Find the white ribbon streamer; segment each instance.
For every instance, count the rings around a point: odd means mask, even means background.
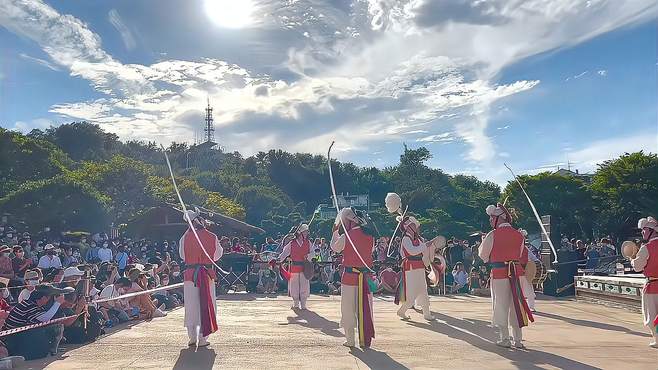
[[[535,217],[538,222],[541,229],[545,236],[552,251],[554,255],[554,259],[553,264],[558,262],[556,249],[555,248],[546,229],[545,228],[538,213],[536,208],[518,178],[512,170],[507,164],[503,164],[511,173],[524,194],[533,212]]]
[[[166,161],[171,177],[174,188],[182,208],[184,217],[183,218],[187,221],[190,228],[192,230],[201,249],[210,261],[218,270],[220,272],[225,275],[228,275],[229,273],[222,269],[219,265],[215,263],[214,259],[209,255],[202,243],[195,228],[187,215],[187,209],[177,186],[172,168],[167,154],[165,148],[161,143],[161,147],[165,156]]]
[[[342,228],[346,237],[350,244],[353,250],[358,257],[362,263],[371,273],[376,273],[366,263],[356,248],[343,222],[342,217],[340,217],[340,210],[338,204],[337,198],[332,171],[330,154],[333,146],[335,142],[333,140],[327,152],[328,165],[330,180],[331,187],[334,200],[335,207],[337,212],[340,225]]]

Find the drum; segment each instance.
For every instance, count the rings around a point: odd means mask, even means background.
[[[303,273],[306,279],[310,280],[313,278],[314,274],[314,266],[312,262],[308,261],[304,261],[304,268]]]
[[[537,267],[535,263],[533,261],[529,261],[525,267],[525,277],[528,281],[528,282],[532,284],[535,277],[537,271]]]

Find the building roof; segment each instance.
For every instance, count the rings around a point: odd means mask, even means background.
[[[175,229],[182,232],[187,228],[187,224],[183,220],[182,211],[177,205],[167,204],[163,204],[145,210],[128,223],[128,229],[137,234],[142,235],[153,233],[154,231],[166,229]],[[215,229],[223,234],[262,234],[266,232],[263,229],[220,213],[212,212],[200,207],[204,219],[212,222],[210,229]],[[189,208],[193,209],[195,205],[190,205]]]

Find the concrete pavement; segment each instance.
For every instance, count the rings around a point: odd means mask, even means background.
[[[490,302],[488,298],[466,296],[432,297],[432,309],[437,319],[434,323],[425,321],[420,313],[410,312],[412,321],[400,321],[395,314],[396,306],[387,298],[377,298],[374,303],[376,336],[371,350],[348,349],[340,344],[344,341],[338,326],[340,307],[339,296],[312,296],[309,302],[309,311],[292,312],[287,296],[269,297],[239,294],[221,297],[219,303],[219,333],[210,337],[211,346],[196,353],[187,347],[186,332],[182,326],[183,309],[173,311],[166,317],[124,328],[93,343],[69,350],[58,358],[27,362],[30,368],[65,369],[262,369],[268,368],[307,369],[434,369],[438,368],[467,369],[658,369],[658,351],[648,347],[650,333],[642,326],[640,314],[613,308],[570,300],[540,298],[537,303],[536,323],[523,330],[527,351],[502,349],[494,345],[494,330],[489,326]]]

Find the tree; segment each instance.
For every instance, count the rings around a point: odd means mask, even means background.
[[[648,215],[656,216],[658,211],[658,156],[654,154],[646,154],[641,151],[633,153],[627,153],[616,159],[606,161],[600,165],[592,180],[590,188],[594,194],[597,214],[597,225],[603,234],[611,233],[620,238],[624,238],[637,235],[637,220]]]
[[[553,224],[557,226],[561,233],[572,237],[591,238],[594,213],[591,193],[583,181],[576,177],[545,172],[535,175],[521,175],[519,179],[535,205],[540,215],[551,215]],[[503,198],[509,197],[507,206],[514,208],[519,218],[516,225],[531,231],[539,231],[539,226],[525,196],[515,181],[510,181],[503,192]]]
[[[280,190],[276,188],[257,185],[241,188],[235,198],[236,202],[243,205],[246,211],[246,218],[247,222],[258,225],[264,220],[268,219],[273,213],[278,214],[283,214],[285,210],[289,210],[292,203],[289,197]]]
[[[155,205],[156,200],[148,190],[149,180],[153,173],[153,167],[142,162],[122,156],[114,156],[107,161],[101,162],[83,162],[80,168],[69,175],[78,181],[89,184],[109,198],[110,202],[110,215],[115,223],[123,223],[133,218],[141,210]]]
[[[239,204],[227,198],[216,192],[209,192],[205,207],[213,211],[218,212],[237,219],[244,220],[246,215],[245,209]]]
[[[28,181],[33,181],[49,179],[66,171],[74,165],[64,152],[48,141],[25,136],[19,133],[10,131],[0,128],[0,198],[12,191],[18,190],[21,185]]]
[[[82,121],[84,122],[75,122],[68,124],[64,124],[57,127],[52,127],[46,130],[46,137],[66,153],[74,160],[78,161],[83,160],[99,160],[106,159],[119,150],[121,146],[117,135],[103,131],[98,125]]]
[[[88,230],[97,231],[106,230],[109,225],[109,217],[108,213],[110,201],[109,197],[102,194],[88,184],[65,175],[59,175],[51,179],[28,182],[15,191],[0,200],[0,210],[8,212],[34,230],[40,230],[47,226],[55,230]]]

